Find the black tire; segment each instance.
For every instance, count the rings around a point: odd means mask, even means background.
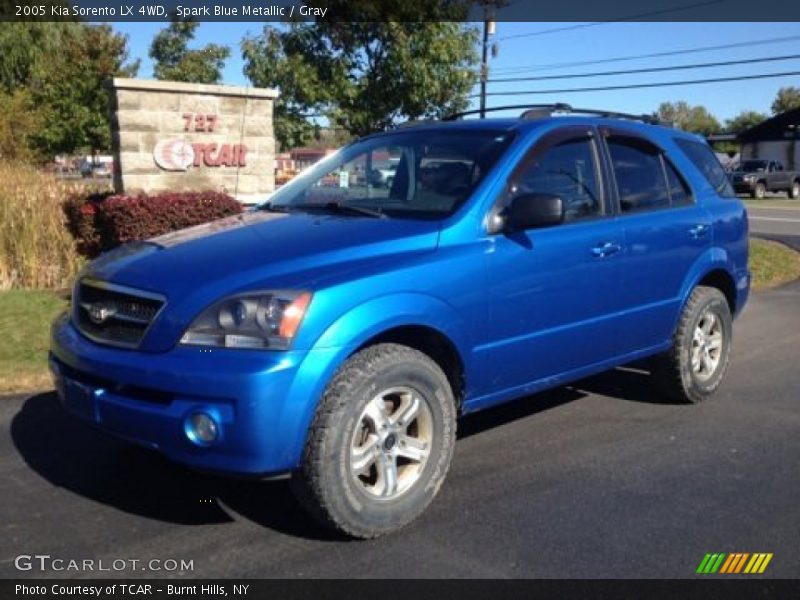
[[[792,183],[792,185],[788,191],[788,197],[791,199],[800,199],[800,180],[797,180]]]
[[[352,356],[338,371],[327,387],[316,413],[306,444],[301,466],[292,476],[292,486],[298,499],[304,508],[324,525],[352,537],[364,539],[378,537],[407,525],[424,511],[436,495],[448,471],[454,447],[456,430],[454,397],[447,378],[437,364],[426,355],[409,347],[393,344],[379,344],[367,348]],[[361,477],[353,473],[351,453],[365,426],[364,415],[369,403],[374,402],[386,390],[401,388],[412,389],[425,404],[426,431],[430,433],[426,460],[415,468],[411,485],[395,497],[381,498],[371,495]],[[388,439],[376,444],[375,454],[392,451],[385,443]],[[395,467],[395,482],[400,481],[404,474]],[[400,452],[399,446],[406,442],[397,442],[396,452]],[[379,467],[377,460],[370,469]],[[398,439],[409,438],[398,433]]]
[[[763,199],[766,194],[766,185],[762,182],[757,182],[751,194],[753,199]]]
[[[700,286],[694,289],[685,306],[674,334],[672,348],[668,351],[654,358],[652,362],[653,373],[663,394],[669,399],[681,403],[698,403],[710,397],[719,387],[729,366],[732,340],[732,318],[730,308],[724,295],[716,288]],[[699,325],[705,324],[704,317],[709,312],[718,320],[721,334],[721,344],[716,368],[705,373],[697,373],[692,364],[692,354],[697,347],[704,348],[701,344],[695,344],[695,332]]]

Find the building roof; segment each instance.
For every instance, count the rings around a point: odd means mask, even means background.
[[[744,142],[771,141],[793,139],[800,139],[800,134],[797,130],[800,125],[800,107],[792,110],[781,113],[769,119],[742,132],[738,136],[738,140]]]

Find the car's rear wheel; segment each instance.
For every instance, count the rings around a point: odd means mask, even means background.
[[[327,388],[317,412],[307,441],[301,468],[292,475],[293,486],[301,503],[322,523],[354,538],[373,538],[404,526],[419,516],[437,494],[449,467],[455,440],[455,404],[448,380],[436,363],[423,353],[408,347],[394,344],[379,344],[365,349],[351,357],[337,373]]]
[[[710,397],[720,385],[727,370],[730,358],[732,335],[732,316],[726,297],[716,288],[698,286],[691,294],[684,308],[673,338],[672,349],[653,359],[653,371],[663,393],[672,400],[687,403],[697,403]]]
[[[800,181],[794,181],[791,188],[790,188],[788,193],[790,198],[795,199],[800,198]]]

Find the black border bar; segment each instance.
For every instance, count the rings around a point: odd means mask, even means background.
[[[614,0],[603,2],[593,0],[560,0],[554,3],[535,0],[0,0],[0,21],[58,21],[81,20],[89,22],[121,22],[130,21],[166,23],[171,13],[191,9],[189,13],[181,13],[200,21],[235,22],[266,22],[322,20],[332,22],[411,22],[436,21],[480,22],[487,18],[501,22],[563,22],[576,24],[557,28],[543,34],[591,26],[591,22],[634,22],[638,21],[703,22],[784,22],[800,21],[800,2],[787,2],[783,0],[761,0],[756,4],[751,0]]]

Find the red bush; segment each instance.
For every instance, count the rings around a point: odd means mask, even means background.
[[[64,206],[69,228],[78,243],[78,251],[90,258],[127,242],[146,239],[177,230],[211,221],[242,212],[242,205],[231,196],[216,192],[184,192],[178,193],[167,192],[154,195],[141,194],[133,196],[121,195],[92,196],[81,199],[69,199]]]

